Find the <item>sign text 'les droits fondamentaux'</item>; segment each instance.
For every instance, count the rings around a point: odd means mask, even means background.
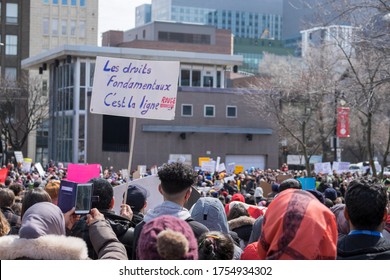
[[[149,119],[174,120],[175,114],[179,68],[179,61],[146,61],[127,59],[103,57],[97,57],[95,71],[90,111],[93,113]]]

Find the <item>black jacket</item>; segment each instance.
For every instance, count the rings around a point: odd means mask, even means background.
[[[339,239],[337,246],[337,259],[344,260],[390,260],[390,242],[382,237],[369,235],[359,234],[354,235],[347,235]]]
[[[98,210],[103,214],[113,230],[116,235],[118,239],[125,247],[129,258],[132,256],[133,236],[135,224],[131,221],[124,217],[117,215],[112,211],[108,210]],[[86,223],[86,217],[82,217],[73,227],[71,231],[67,235],[76,236],[82,238],[87,244],[88,250],[88,254],[89,258],[97,260],[98,256],[94,250],[89,237],[89,229]]]

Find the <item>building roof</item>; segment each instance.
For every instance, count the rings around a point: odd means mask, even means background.
[[[68,55],[78,57],[93,58],[99,56],[107,57],[126,58],[145,60],[170,61],[175,61],[179,60],[181,63],[198,64],[220,65],[225,66],[242,65],[243,61],[243,56],[239,55],[214,54],[177,51],[156,50],[148,49],[125,48],[92,46],[80,45],[63,45],[59,47],[22,60],[22,69],[37,69],[44,63],[48,63],[53,62],[58,59],[65,59]]]

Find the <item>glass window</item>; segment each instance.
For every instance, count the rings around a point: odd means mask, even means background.
[[[53,0],[53,4],[56,5],[58,4],[58,0]]]
[[[204,76],[203,79],[203,87],[213,87],[213,80],[214,80],[212,76]]]
[[[84,20],[80,20],[79,23],[79,37],[81,38],[85,38],[86,34],[86,22]]]
[[[66,36],[67,34],[67,20],[62,20],[61,23],[61,34]]]
[[[181,81],[180,85],[183,86],[190,86],[190,70],[186,70],[185,69],[181,70]]]
[[[85,7],[85,0],[80,0],[80,5],[81,7]]]
[[[227,106],[226,109],[226,117],[229,118],[236,118],[237,116],[237,107],[235,106]]]
[[[68,0],[62,0],[62,5],[68,5]]]
[[[200,87],[201,85],[201,71],[199,70],[196,70],[192,71],[192,86],[195,87]]]
[[[48,4],[49,2],[49,0],[43,0],[44,5],[45,4]]]
[[[6,55],[17,55],[18,43],[18,37],[15,35],[6,35],[6,46],[5,51]]]
[[[14,3],[7,3],[6,6],[6,23],[13,24],[17,24],[18,20],[18,4]]]
[[[17,69],[14,67],[6,67],[5,70],[5,79],[9,81],[16,81],[17,77]]]
[[[182,104],[182,116],[191,117],[193,116],[193,109],[192,105],[188,104]]]
[[[213,105],[204,105],[204,116],[207,117],[215,117],[215,106]]]
[[[75,20],[71,20],[70,25],[70,34],[71,36],[75,36],[76,34],[76,22]]]
[[[49,18],[43,18],[42,21],[42,25],[43,31],[42,29],[43,35],[49,35]]]
[[[48,90],[48,82],[47,80],[43,80],[42,83],[42,94],[43,96],[47,96]]]
[[[52,22],[52,27],[51,25],[52,31],[52,35],[54,36],[58,36],[58,19],[53,19]]]
[[[73,6],[77,6],[77,1],[75,0],[71,0],[71,5]]]

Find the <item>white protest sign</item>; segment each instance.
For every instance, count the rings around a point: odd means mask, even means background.
[[[113,187],[114,203],[114,207],[113,209],[116,214],[119,215],[120,211],[120,207],[122,203],[124,194],[127,190],[128,186],[128,183],[126,183]]]
[[[173,120],[175,116],[175,112],[179,71],[180,65],[179,61],[147,61],[105,57],[97,57],[96,62],[90,110],[93,113],[139,118],[165,120]]]
[[[211,161],[207,162],[202,162],[201,170],[202,169],[204,171],[208,172],[213,173],[215,172],[216,162],[214,161]]]
[[[23,163],[24,159],[23,157],[23,153],[20,151],[14,151],[15,158],[18,164],[19,163]]]
[[[136,184],[141,186],[148,190],[150,195],[147,199],[147,205],[146,210],[151,209],[160,204],[163,202],[163,197],[160,192],[159,193],[158,187],[160,183],[160,179],[156,175],[153,175],[131,181],[129,184]]]
[[[31,167],[32,163],[31,161],[23,161],[22,166],[21,168],[22,172],[29,172],[31,171]]]
[[[317,173],[332,174],[332,171],[330,162],[323,162],[319,163],[315,163],[314,165],[316,174]]]
[[[41,164],[42,163],[37,162],[39,163],[35,163],[35,165],[34,165],[38,172],[41,177],[44,177],[45,173],[45,172]]]
[[[348,172],[349,170],[350,162],[333,162],[332,166],[332,170],[334,170],[339,174],[344,172]]]
[[[221,163],[219,166],[218,170],[219,172],[226,171],[225,163]]]

